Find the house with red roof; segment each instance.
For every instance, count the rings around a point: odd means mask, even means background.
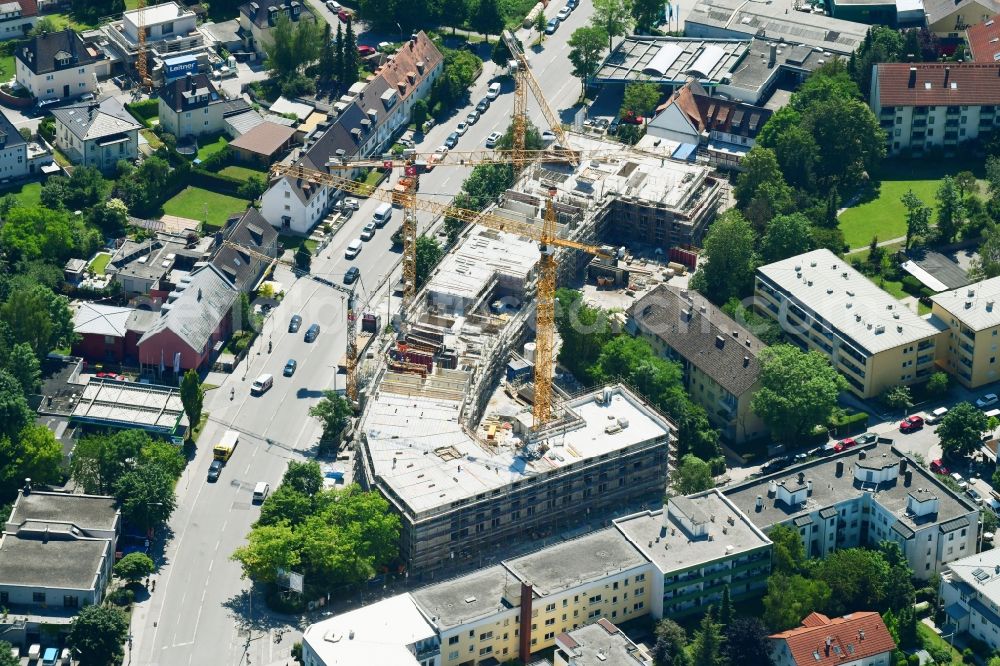
[[[890,666],[892,652],[897,646],[878,612],[859,612],[832,619],[814,611],[802,621],[802,626],[769,636],[772,647],[772,663],[776,666]]]
[[[984,21],[971,26],[966,29],[966,42],[969,48],[972,62],[989,63],[1000,61],[1000,14],[989,18]]]
[[[920,155],[931,149],[941,148],[948,152],[956,151],[960,144],[977,139],[981,134],[993,131],[997,124],[997,107],[1000,103],[1000,62],[971,62],[967,63],[884,63],[874,65],[871,86],[870,105],[887,135],[888,154],[908,153]]]

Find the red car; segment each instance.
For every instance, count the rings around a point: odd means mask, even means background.
[[[852,438],[845,438],[836,444],[833,449],[836,454],[856,445],[858,443]]]
[[[377,52],[375,48],[367,45],[359,45],[357,48],[358,52],[362,57],[366,57],[374,54]]]
[[[950,471],[945,467],[941,459],[938,459],[931,461],[930,466],[931,471],[937,474],[944,475],[949,475]]]
[[[337,12],[338,17],[341,21],[346,23],[353,18],[352,13],[346,9],[342,9]]]
[[[126,378],[122,375],[112,372],[97,372],[95,377],[104,379],[108,379],[120,381],[125,381]]]
[[[925,423],[923,418],[918,415],[911,415],[899,423],[899,430],[904,433],[913,432],[922,429]]]

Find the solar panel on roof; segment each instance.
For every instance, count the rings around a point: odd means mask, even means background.
[[[985,572],[982,568],[978,568],[971,573],[979,582],[983,582],[989,578],[989,574]]]

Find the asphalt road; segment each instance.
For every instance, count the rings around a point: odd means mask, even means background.
[[[240,579],[240,567],[228,557],[244,540],[260,508],[250,503],[253,486],[262,480],[276,487],[289,460],[308,458],[320,434],[320,424],[307,413],[326,389],[344,387],[344,376],[336,374],[336,366],[345,349],[345,306],[343,293],[307,278],[297,278],[281,266],[275,275],[286,287],[286,296],[268,318],[247,365],[242,365],[205,399],[210,418],[199,440],[197,454],[178,485],[178,507],[170,523],[172,534],[161,562],[157,589],[148,600],[138,604],[131,623],[134,640],[130,662],[142,665],[229,664],[283,664],[288,660],[292,643],[299,638],[300,628],[267,612],[261,598],[251,599],[249,581]],[[389,239],[402,220],[399,209],[353,261],[345,258],[344,249],[370,219],[378,201],[366,200],[312,264],[311,273],[340,283],[348,266],[357,265],[362,275],[358,288],[363,301],[399,259]],[[535,73],[557,113],[573,104],[579,93],[579,81],[568,76],[567,41],[572,30],[586,23],[590,5],[586,2],[538,50],[527,51]],[[491,131],[505,131],[511,119],[513,82],[505,77],[501,96],[459,142],[460,150],[480,149]],[[433,151],[484,95],[490,82],[502,73],[489,61],[471,93],[470,107],[456,111],[451,119],[432,129],[419,145],[420,151]],[[471,167],[439,167],[421,177],[420,195],[444,203],[458,192]],[[216,484],[205,481],[213,445],[225,430],[232,428],[242,432],[240,443]],[[250,396],[249,384],[264,371],[275,376],[273,388],[261,397]],[[313,344],[303,342],[304,331],[314,322],[321,324],[321,334]],[[303,325],[297,334],[287,332],[290,316],[301,313]],[[282,370],[289,357],[299,362],[293,378],[282,377]],[[542,127],[542,116],[534,99],[528,102],[534,124]],[[431,215],[420,216],[422,230],[432,221]],[[520,36],[529,44],[530,35],[525,30]],[[276,635],[284,632],[283,640],[276,644]],[[269,339],[274,347],[267,353]]]

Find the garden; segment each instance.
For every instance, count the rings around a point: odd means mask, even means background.
[[[231,215],[245,211],[249,204],[249,200],[210,191],[203,188],[189,185],[163,204],[163,213],[204,222],[208,230],[220,229]]]

